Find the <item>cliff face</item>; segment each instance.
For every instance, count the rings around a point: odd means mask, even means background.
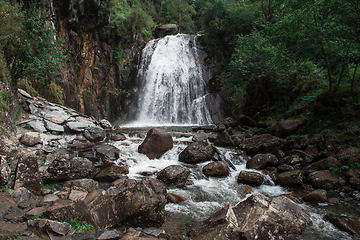
[[[108,9],[101,5],[102,1],[92,0],[46,0],[41,6],[41,17],[45,19],[48,26],[56,28],[58,33],[58,37],[65,41],[64,45],[67,51],[68,58],[66,62],[61,65],[61,78],[57,83],[63,88],[63,92],[65,105],[97,119],[105,118],[111,121],[121,119],[125,119],[132,96],[130,90],[137,74],[137,66],[141,51],[145,44],[140,35],[133,36],[132,43],[121,47],[126,56],[121,65],[116,64],[114,60],[118,43],[115,39],[111,39],[107,33],[107,27],[110,22],[111,15]]]

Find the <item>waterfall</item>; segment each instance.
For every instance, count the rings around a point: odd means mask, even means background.
[[[207,74],[209,75],[204,66],[204,59],[205,54],[197,42],[197,36],[193,35],[178,34],[174,36],[168,36],[148,42],[143,51],[138,73],[139,88],[137,92],[139,100],[137,109],[138,113],[136,122],[145,125],[209,125],[213,124],[212,118],[206,102],[209,95]]]

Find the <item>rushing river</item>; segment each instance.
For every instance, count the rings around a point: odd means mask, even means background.
[[[209,162],[205,162],[200,164],[185,164],[178,161],[178,156],[189,144],[192,140],[193,133],[184,128],[182,132],[171,132],[174,143],[174,147],[160,158],[151,160],[146,155],[138,153],[137,149],[143,140],[129,131],[126,141],[118,142],[113,144],[121,150],[121,157],[118,161],[126,162],[130,169],[129,178],[140,179],[144,177],[144,174],[156,177],[156,172],[161,170],[167,166],[175,164],[185,166],[191,169],[191,173],[189,178],[193,183],[182,188],[168,189],[168,192],[180,195],[188,200],[179,204],[168,203],[164,209],[172,213],[169,218],[174,218],[177,223],[172,231],[185,234],[189,227],[195,223],[204,220],[228,203],[237,203],[247,198],[250,194],[244,195],[243,191],[239,191],[239,185],[236,180],[240,170],[246,169],[246,162],[241,151],[227,148],[219,148],[223,156],[231,161],[235,166],[237,170],[231,170],[229,177],[219,178],[207,177],[202,174],[202,167]],[[314,239],[318,240],[323,239],[353,239],[350,235],[333,227],[328,221],[323,220],[323,216],[328,212],[332,212],[336,213],[336,209],[320,205],[314,206],[303,203],[300,205],[311,213],[313,224],[299,237],[302,239]],[[253,192],[259,192],[267,196],[272,197],[290,193],[288,189],[274,184],[268,176],[265,176],[268,180],[266,185],[253,188]],[[143,132],[147,133],[145,128]]]

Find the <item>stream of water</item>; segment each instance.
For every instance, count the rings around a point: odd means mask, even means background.
[[[121,157],[118,161],[126,162],[130,167],[129,178],[142,179],[144,173],[156,178],[156,172],[161,170],[167,166],[175,164],[185,166],[191,169],[191,173],[189,179],[194,183],[181,188],[169,189],[168,192],[180,195],[188,200],[179,204],[170,203],[166,205],[165,209],[173,214],[171,216],[178,219],[177,233],[185,234],[189,227],[196,223],[203,221],[225,205],[231,203],[235,204],[246,199],[250,194],[245,195],[239,190],[240,184],[236,181],[238,173],[242,170],[246,169],[246,162],[243,158],[242,152],[237,150],[225,148],[219,148],[223,156],[231,161],[235,166],[237,170],[232,170],[228,177],[219,178],[207,177],[202,174],[202,167],[209,162],[206,162],[194,165],[190,164],[185,164],[178,161],[178,156],[189,144],[192,140],[192,134],[188,132],[170,132],[173,135],[174,147],[158,159],[154,159],[150,160],[146,155],[138,153],[137,149],[143,140],[136,136],[127,135],[128,139],[124,142],[117,142],[113,144],[121,150]],[[329,212],[335,213],[338,208],[334,208],[318,205],[310,205],[303,203],[300,205],[310,213],[313,221],[313,225],[309,227],[300,237],[300,239],[308,240],[331,239],[353,239],[350,235],[333,227],[333,225],[327,221],[323,220],[323,216]],[[253,188],[253,193],[259,192],[269,197],[273,197],[290,193],[289,189],[273,184],[270,180],[267,185],[263,185]]]

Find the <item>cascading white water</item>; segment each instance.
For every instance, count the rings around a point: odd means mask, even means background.
[[[142,125],[209,125],[213,124],[206,102],[206,98],[208,94],[208,85],[204,77],[205,71],[202,56],[205,54],[198,47],[196,36],[192,35],[179,34],[175,36],[168,36],[148,42],[142,53],[142,60],[139,67],[138,78],[140,82],[140,88],[137,95],[140,97],[138,111],[137,122]]]

